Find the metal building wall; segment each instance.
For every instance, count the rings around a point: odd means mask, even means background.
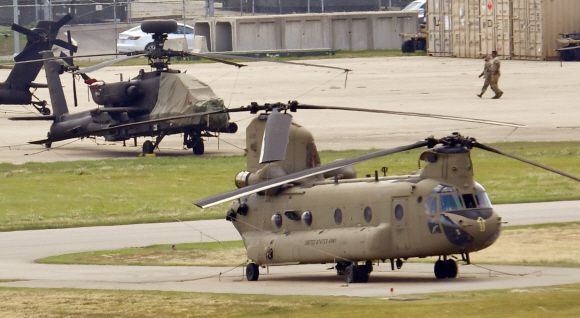
[[[211,29],[203,33],[210,36],[208,40],[211,48],[217,51],[248,51],[281,50],[323,49],[346,50],[389,49],[400,49],[402,40],[398,33],[418,33],[418,18],[416,12],[392,12],[383,12],[312,14],[264,16],[241,17],[235,18],[217,18],[206,20],[198,20],[195,25],[196,31],[198,25]]]
[[[541,26],[538,24],[541,29],[536,31],[536,39],[541,36],[541,40],[536,40],[536,42],[542,41],[542,59],[557,59],[559,56],[555,49],[558,48],[556,40],[560,33],[580,33],[580,0],[528,0],[531,8],[535,9],[535,5],[540,7],[535,11],[541,10]],[[534,12],[532,9],[530,12]]]

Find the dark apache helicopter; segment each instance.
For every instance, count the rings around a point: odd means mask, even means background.
[[[43,65],[42,61],[37,61],[42,58],[39,52],[50,50],[55,44],[72,52],[77,52],[77,47],[71,44],[70,33],[68,33],[69,41],[67,42],[57,38],[60,28],[72,19],[71,15],[66,15],[57,21],[50,21],[40,20],[32,30],[13,23],[12,30],[27,35],[27,42],[21,53],[14,57],[15,62],[36,61],[29,63],[15,64],[9,75],[5,82],[0,83],[0,104],[23,105],[27,105],[32,104],[42,115],[50,115],[50,109],[46,107],[46,101],[32,101],[33,93],[30,89],[47,88],[46,84],[33,83],[36,78]]]
[[[43,144],[49,149],[52,143],[69,139],[102,136],[108,141],[125,141],[132,138],[143,137],[156,137],[155,142],[148,140],[143,143],[143,154],[151,154],[165,136],[175,134],[183,134],[185,147],[193,149],[193,153],[199,155],[204,153],[204,143],[202,137],[215,137],[220,133],[235,133],[238,128],[236,124],[229,121],[229,112],[236,111],[227,109],[222,99],[217,97],[208,85],[192,76],[169,68],[171,58],[191,56],[212,60],[240,67],[245,65],[227,61],[222,58],[244,58],[224,55],[196,54],[165,48],[167,34],[177,31],[177,23],[172,20],[149,20],[142,23],[141,28],[144,32],[153,34],[154,46],[153,50],[132,53],[128,56],[105,62],[81,70],[73,63],[72,50],[70,56],[62,55],[56,59],[51,51],[42,52],[53,111],[52,116],[12,117],[11,120],[49,120],[53,121],[46,139],[29,142],[33,144]],[[89,88],[94,102],[103,107],[84,112],[70,113],[66,101],[59,76],[67,71],[82,77]],[[152,71],[148,72],[141,70],[137,76],[126,82],[107,83],[91,78],[86,74],[124,60],[143,56],[148,58]],[[337,67],[280,61],[275,62],[345,70]],[[251,60],[256,58],[245,58]]]
[[[240,189],[193,202],[202,208],[234,200],[229,207],[226,219],[232,222],[241,235],[251,262],[246,268],[246,276],[249,281],[258,280],[260,266],[299,264],[334,263],[337,273],[344,276],[347,283],[368,281],[374,262],[390,260],[392,270],[401,267],[408,258],[440,257],[433,268],[437,279],[457,277],[458,269],[455,258],[470,264],[469,255],[493,244],[500,235],[502,219],[494,210],[484,187],[475,181],[470,152],[474,147],[516,159],[579,181],[578,177],[490,147],[456,133],[441,139],[430,137],[412,144],[322,165],[312,135],[304,128],[292,122],[291,115],[280,112],[301,107],[292,103],[260,108],[271,111],[260,115],[251,122],[247,129],[247,170],[236,174],[235,184]],[[429,148],[418,157],[423,166],[418,174],[395,176],[380,176],[376,170],[374,177],[358,178],[353,164],[367,160],[423,147]]]

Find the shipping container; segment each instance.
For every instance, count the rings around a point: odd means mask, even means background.
[[[479,58],[496,50],[502,58],[541,60],[551,60],[559,58],[559,54],[554,50],[559,47],[557,40],[563,33],[580,33],[580,0],[429,0],[427,9],[428,13],[428,53],[437,56],[450,56]],[[446,22],[450,18],[449,31]]]

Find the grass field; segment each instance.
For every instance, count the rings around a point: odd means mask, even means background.
[[[421,301],[395,301],[384,298],[365,298],[334,296],[285,296],[206,294],[175,292],[149,291],[45,289],[0,288],[0,311],[3,317],[195,317],[392,317],[520,317],[524,318],[545,317],[577,317],[580,310],[580,284],[513,290],[503,290],[460,292],[450,292],[424,295]]]
[[[220,218],[225,217],[226,204],[203,210],[193,206],[192,201],[234,189],[233,176],[245,167],[245,157],[239,156],[219,158],[188,156],[184,157],[143,158],[123,160],[84,161],[48,163],[29,163],[21,165],[0,164],[0,201],[3,207],[0,211],[0,231],[13,230],[159,222]],[[580,183],[511,159],[476,149],[472,153],[476,180],[486,187],[493,203],[508,203],[580,199]],[[580,142],[498,143],[492,146],[579,176]],[[388,166],[390,175],[406,174],[416,170],[420,149],[366,162],[356,165],[360,177]],[[322,151],[321,155],[323,163],[328,163],[338,158],[348,158],[372,151],[354,150],[350,151]]]

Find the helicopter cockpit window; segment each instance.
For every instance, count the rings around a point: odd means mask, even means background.
[[[303,223],[308,227],[310,227],[312,223],[312,213],[309,211],[305,211],[302,215],[301,220],[302,218]]]
[[[485,190],[482,185],[476,182],[475,190],[476,190],[475,198],[476,198],[478,206],[480,207],[491,208],[492,206],[491,202]]]
[[[462,197],[464,204],[465,202],[465,207],[469,209],[470,208],[476,208],[476,202],[473,195],[471,194],[463,194]]]
[[[455,192],[455,189],[453,187],[441,184],[437,186],[432,190],[432,193],[451,193]]]
[[[440,207],[440,211],[446,211],[459,210],[464,208],[462,203],[458,194],[445,194],[447,195],[442,195],[439,197]]]
[[[425,210],[427,214],[433,214],[437,213],[437,198],[434,196],[432,196],[427,198],[425,206]]]
[[[342,213],[341,209],[337,208],[334,213],[334,219],[336,224],[339,225],[342,223]]]

